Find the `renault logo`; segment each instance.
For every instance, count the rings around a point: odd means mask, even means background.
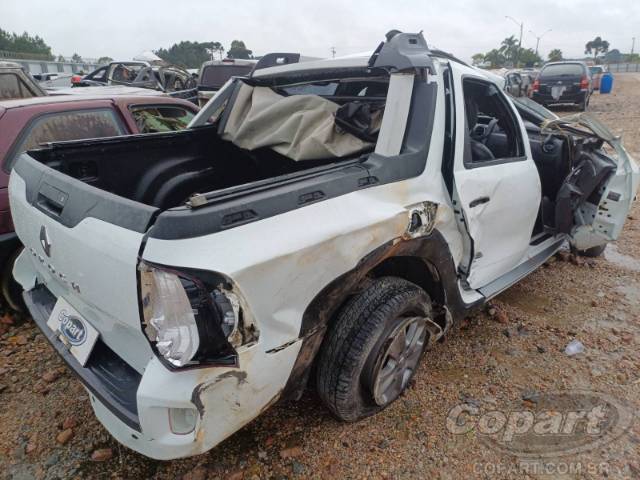
[[[40,234],[40,243],[47,257],[51,257],[51,244],[47,231],[46,227],[44,225],[41,227]]]

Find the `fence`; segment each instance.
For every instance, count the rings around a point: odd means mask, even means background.
[[[73,62],[70,58],[66,57],[63,61],[53,61],[48,55],[22,53],[0,50],[0,60],[4,60],[20,64],[27,71],[32,74],[51,73],[70,74],[68,75],[80,73],[85,74],[95,70],[98,66],[96,59],[83,59],[81,63]]]
[[[4,50],[0,50],[0,59],[7,60],[11,61],[15,59],[33,60],[42,61],[49,61],[53,58],[50,56],[45,54],[25,53],[8,51]]]
[[[640,63],[631,63],[628,62],[624,63],[617,63],[607,64],[607,67],[610,72],[615,73],[636,72],[640,72]]]

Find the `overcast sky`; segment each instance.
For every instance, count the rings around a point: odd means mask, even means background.
[[[371,50],[383,39],[384,33],[393,28],[409,32],[423,30],[428,43],[468,60],[474,53],[488,51],[509,35],[519,35],[519,26],[504,17],[508,15],[524,23],[523,47],[535,48],[536,39],[528,30],[541,34],[552,28],[540,42],[540,51],[545,57],[551,48],[560,48],[566,57],[583,55],[585,42],[599,35],[623,52],[630,52],[632,36],[638,39],[635,51],[640,50],[640,0],[392,0],[384,2],[379,0],[301,0],[291,1],[269,0],[117,0],[95,1],[0,0],[0,29],[38,34],[51,46],[54,54],[68,56],[76,52],[85,57],[109,56],[119,60],[127,60],[144,50],[154,50],[182,40],[203,41],[220,41],[227,49],[232,39],[241,39],[257,55],[273,51],[298,51],[311,56],[327,57],[333,45],[339,55]]]

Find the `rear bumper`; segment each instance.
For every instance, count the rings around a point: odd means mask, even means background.
[[[136,393],[141,380],[141,375],[120,358],[99,339],[96,344],[90,358],[85,367],[80,364],[58,337],[47,325],[47,321],[56,303],[56,297],[43,285],[39,285],[33,289],[22,294],[31,316],[46,338],[68,366],[78,377],[90,393],[94,395],[112,414],[129,427],[137,431],[141,431],[137,410]]]
[[[141,375],[98,339],[85,367],[81,365],[46,324],[57,299],[44,285],[40,284],[24,294],[25,302],[35,322],[48,340],[67,365],[79,378],[87,390],[96,416],[114,438],[124,445],[146,456],[162,461],[205,453],[253,419],[279,398],[297,358],[302,339],[276,352],[262,352],[257,343],[238,351],[241,368],[215,367],[171,372],[155,357],[150,360]],[[196,419],[193,430],[183,434],[174,433],[170,421],[171,409],[191,409]]]
[[[538,103],[542,105],[565,104],[579,104],[583,102],[588,92],[581,91],[577,93],[564,94],[557,100],[553,98],[551,94],[543,94],[535,91],[532,95],[532,99]]]

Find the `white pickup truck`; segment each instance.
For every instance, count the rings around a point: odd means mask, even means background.
[[[10,200],[16,231],[26,248],[13,269],[34,320],[87,389],[97,417],[122,444],[159,460],[200,454],[213,447],[279,400],[299,396],[311,377],[326,406],[339,418],[351,422],[380,411],[402,394],[428,347],[442,338],[461,317],[533,271],[568,241],[574,249],[594,256],[619,235],[638,186],[638,169],[619,141],[598,122],[584,114],[563,120],[524,100],[509,99],[485,74],[442,52],[429,50],[422,35],[393,31],[371,56],[341,58],[258,69],[251,76],[231,79],[204,108],[187,131],[54,144],[25,154],[17,161],[10,179]]]

